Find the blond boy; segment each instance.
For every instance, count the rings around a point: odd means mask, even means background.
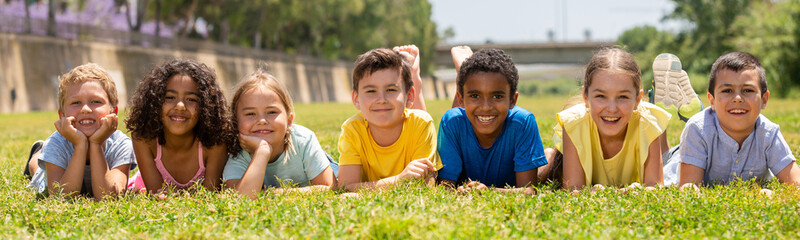
[[[100,201],[106,196],[115,196],[125,189],[129,170],[136,165],[131,140],[117,128],[117,109],[118,99],[116,87],[105,69],[93,62],[76,67],[60,77],[58,96],[59,102],[59,119],[54,124],[57,130],[41,144],[34,143],[25,173],[33,175],[29,187],[36,189],[38,193],[75,195],[80,194],[91,196]]]

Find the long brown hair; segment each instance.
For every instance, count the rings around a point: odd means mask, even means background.
[[[283,106],[286,111],[287,116],[294,113],[292,100],[285,86],[278,81],[277,78],[261,69],[258,69],[247,77],[236,86],[231,105],[231,117],[233,124],[235,133],[238,137],[238,118],[236,113],[239,101],[243,94],[249,90],[254,89],[259,87],[263,87],[276,93],[281,101]],[[288,127],[284,137],[284,150],[293,153],[294,151],[294,145],[291,139],[290,129]],[[235,147],[231,153],[229,154],[236,155],[241,152],[241,147],[238,138],[235,138]],[[285,154],[287,160],[290,154]]]
[[[622,49],[615,47],[603,48],[594,55],[587,65],[583,83],[584,88],[583,95],[588,94],[589,87],[592,83],[593,75],[600,70],[605,70],[619,72],[629,76],[633,82],[634,86],[637,90],[641,89],[641,72],[633,56],[633,55]]]

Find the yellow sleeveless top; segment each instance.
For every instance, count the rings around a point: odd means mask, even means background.
[[[636,182],[642,183],[645,162],[648,156],[650,144],[665,131],[671,116],[668,112],[655,105],[645,102],[641,102],[633,113],[627,129],[623,145],[619,153],[608,159],[604,159],[597,127],[591,116],[588,108],[582,103],[557,113],[557,123],[554,128],[555,132],[553,139],[554,145],[558,150],[563,152],[563,142],[562,127],[567,132],[575,146],[584,172],[587,186],[598,184],[609,186],[624,186]]]

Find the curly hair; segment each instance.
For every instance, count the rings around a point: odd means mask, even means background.
[[[265,88],[276,93],[281,101],[287,115],[294,113],[293,103],[286,87],[277,80],[277,78],[262,69],[258,69],[242,81],[241,81],[235,89],[231,104],[231,117],[233,126],[238,127],[238,118],[236,112],[241,98],[247,91],[258,88]],[[284,136],[285,147],[285,151],[292,153],[295,151],[293,142],[291,140],[290,130],[288,129]],[[238,138],[234,138],[234,146],[229,154],[236,156],[242,151]],[[234,129],[234,134],[239,134],[235,127]],[[285,159],[289,159],[289,154],[287,154]]]
[[[198,86],[199,93],[198,120],[197,124],[193,129],[194,136],[199,139],[204,146],[213,146],[226,143],[227,150],[231,151],[234,137],[232,123],[228,114],[226,100],[217,82],[215,71],[204,64],[192,60],[182,59],[174,59],[155,67],[140,82],[130,100],[130,112],[128,117],[125,121],[127,127],[134,139],[158,139],[159,144],[166,144],[163,124],[161,119],[162,107],[165,101],[167,83],[170,78],[177,75],[189,76]]]
[[[395,69],[399,70],[403,82],[404,92],[408,92],[413,86],[413,82],[411,78],[411,65],[399,52],[384,48],[378,48],[369,51],[359,56],[355,62],[355,66],[353,71],[352,86],[352,91],[357,91],[359,82],[364,78],[378,71],[386,69]]]
[[[482,49],[476,52],[464,61],[458,74],[457,84],[459,93],[463,95],[463,88],[468,78],[472,75],[479,72],[484,72],[499,73],[505,77],[510,87],[510,94],[514,95],[517,91],[517,87],[519,79],[518,71],[509,55],[505,54],[502,50],[490,48],[492,49]]]

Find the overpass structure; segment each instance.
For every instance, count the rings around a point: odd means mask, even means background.
[[[474,51],[485,48],[496,48],[504,51],[511,56],[515,63],[519,65],[530,64],[585,64],[590,60],[594,52],[603,47],[614,46],[617,42],[610,42],[601,41],[597,42],[556,42],[534,43],[517,43],[497,44],[493,43],[469,45]],[[435,62],[438,66],[448,68],[453,66],[450,50],[454,45],[437,45],[436,50]]]
[[[575,42],[517,43],[498,44],[494,43],[468,45],[475,51],[485,48],[498,48],[510,55],[517,66],[522,81],[528,79],[538,79],[573,78],[580,79],[583,74],[584,66],[599,48],[614,46],[617,42],[609,42],[600,41],[596,42]],[[450,52],[451,48],[459,45],[437,45],[434,60],[439,69],[434,71],[432,78],[433,92],[436,98],[445,98],[452,99],[456,90],[456,76]]]

